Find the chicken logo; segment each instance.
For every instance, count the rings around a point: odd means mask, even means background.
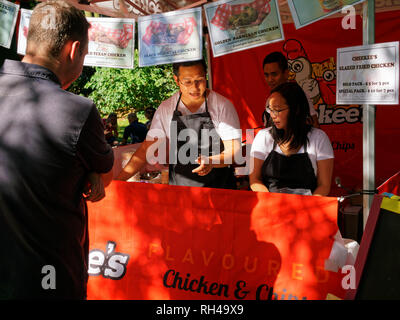
[[[294,80],[299,84],[312,100],[314,105],[320,102],[321,98],[320,90],[319,85],[317,80],[313,78],[313,68],[312,64],[308,58],[304,49],[300,42],[294,39],[290,39],[284,44],[283,49],[286,53],[288,58],[289,70],[289,79]]]
[[[321,94],[323,101],[329,105],[334,105],[336,102],[336,65],[333,57],[331,57],[319,63],[313,63],[313,72],[314,78],[318,81]]]
[[[303,89],[312,100],[315,107],[318,112],[318,119],[320,124],[330,124],[353,123],[362,122],[362,111],[359,105],[339,106],[336,105],[336,64],[334,58],[330,57],[320,62],[311,62],[307,55],[305,50],[301,43],[295,39],[288,39],[283,46],[283,50],[288,58],[289,72],[289,80],[295,80]]]

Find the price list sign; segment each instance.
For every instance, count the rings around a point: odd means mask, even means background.
[[[362,46],[343,48],[337,49],[337,77],[336,104],[364,104],[395,105],[399,104],[399,42],[384,43]]]

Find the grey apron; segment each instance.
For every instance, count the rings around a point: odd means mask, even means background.
[[[236,183],[233,168],[229,167],[217,168],[213,168],[206,176],[201,176],[196,173],[191,172],[200,165],[196,161],[199,155],[210,156],[218,154],[224,151],[224,146],[220,137],[216,131],[208,110],[207,99],[205,97],[205,105],[206,111],[202,113],[192,114],[183,116],[178,110],[178,106],[181,99],[180,93],[171,122],[170,139],[170,160],[172,155],[173,161],[170,161],[169,169],[169,184],[175,185],[205,187],[232,189],[236,189]]]

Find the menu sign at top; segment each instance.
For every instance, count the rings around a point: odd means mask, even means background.
[[[377,44],[337,49],[337,77],[336,104],[366,104],[395,105],[399,104],[399,42],[389,42]]]
[[[320,20],[339,12],[347,6],[353,6],[357,4],[366,1],[364,0],[287,0],[295,25],[296,29],[303,27]]]
[[[139,66],[142,67],[187,61],[200,60],[202,57],[202,9],[198,7],[185,10],[180,10],[154,15],[144,16],[138,17],[138,33],[139,55]]]
[[[248,49],[283,40],[284,36],[277,0],[220,0],[218,1],[209,3],[204,5],[213,53],[214,57],[216,57],[231,53]]]
[[[10,48],[12,40],[16,22],[19,9],[19,4],[15,4],[11,2],[4,0],[0,0],[0,45],[6,48]]]

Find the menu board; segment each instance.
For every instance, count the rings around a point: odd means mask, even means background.
[[[84,65],[87,66],[97,66],[119,68],[134,68],[134,51],[135,19],[120,18],[87,18],[91,25],[89,32],[89,42],[88,53],[85,58]]]
[[[366,0],[288,0],[289,9],[290,9],[296,29],[300,28],[325,18],[326,17],[334,14],[340,11],[347,6],[352,6],[365,1]]]
[[[389,42],[377,44],[361,46],[342,48],[337,49],[337,77],[336,104],[366,104],[395,105],[399,104],[399,42]]]
[[[221,0],[204,5],[213,54],[216,57],[235,52],[279,41],[284,40],[283,30],[278,7],[276,0]]]
[[[202,8],[192,8],[194,9],[181,10],[154,15],[142,16],[138,18],[139,54],[139,67],[195,60],[200,60],[202,57],[202,37],[203,33],[202,26],[202,16],[201,12]]]
[[[19,8],[19,5],[5,0],[0,0],[0,46],[7,47],[5,48],[10,48],[15,27],[17,17]]]

